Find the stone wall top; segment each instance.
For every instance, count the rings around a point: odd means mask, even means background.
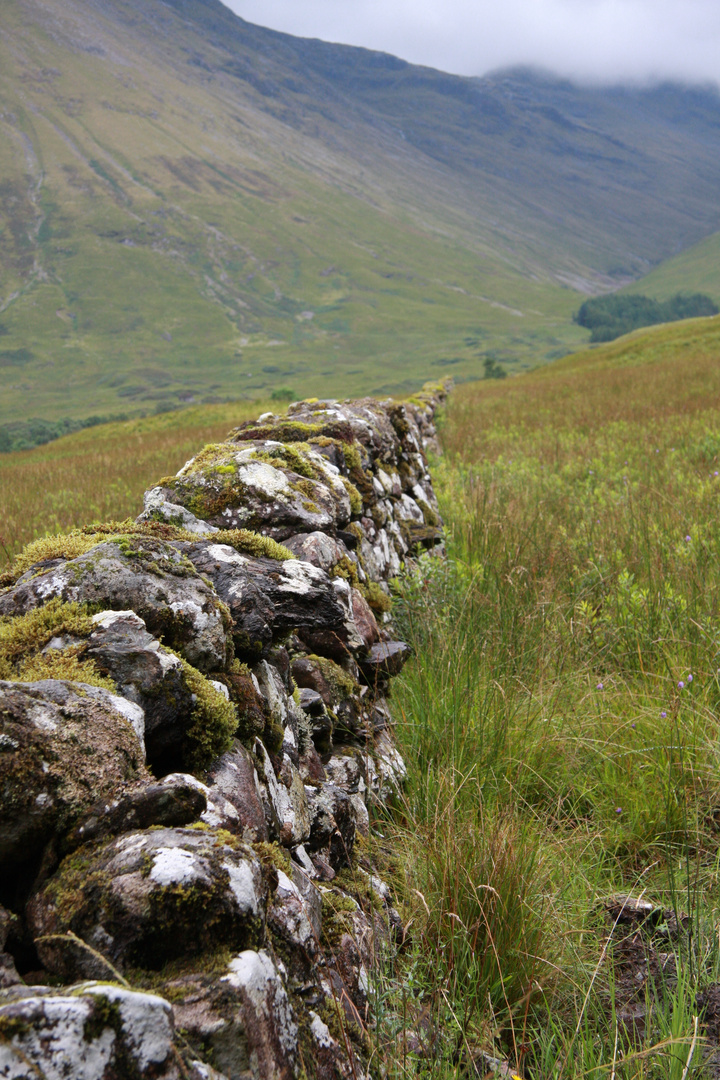
[[[365,1077],[365,1037],[370,1017],[369,976],[378,944],[403,936],[390,889],[378,878],[367,839],[373,806],[397,792],[406,769],[393,743],[388,688],[410,651],[393,636],[389,582],[420,548],[442,548],[442,529],[425,453],[437,447],[433,415],[448,389],[440,384],[407,401],[304,401],[240,426],[148,491],[138,521],[98,524],[30,545],[3,579],[0,594],[0,1017],[0,1074],[19,1078],[29,1062],[46,1076],[123,1077]]]

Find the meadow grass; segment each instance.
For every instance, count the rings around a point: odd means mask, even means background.
[[[710,347],[690,348],[693,329],[652,331],[511,381],[462,387],[450,399],[442,430],[445,456],[433,473],[448,532],[448,561],[422,558],[397,593],[396,615],[417,656],[394,686],[394,711],[409,778],[389,829],[403,862],[396,879],[410,926],[406,951],[379,990],[378,1051],[391,1075],[484,1076],[491,1058],[505,1059],[525,1077],[663,1077],[712,1076],[696,995],[718,979],[718,858],[720,655],[720,378]],[[628,893],[687,918],[678,931],[634,934],[608,917],[605,902]],[[394,978],[412,988],[398,994]]]

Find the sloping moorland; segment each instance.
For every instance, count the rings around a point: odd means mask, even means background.
[[[402,970],[415,992],[403,998],[386,985],[385,1047],[390,1059],[393,1039],[404,1048],[394,1076],[416,1075],[418,1047],[431,1056],[427,1076],[466,1076],[473,1060],[483,1075],[488,1055],[504,1059],[528,1078],[718,1076],[718,896],[720,540],[717,525],[720,494],[720,325],[713,319],[646,331],[512,380],[463,386],[451,396],[442,434],[446,453],[434,472],[449,538],[447,563],[422,561],[395,605],[419,659],[404,675],[394,697],[400,745],[411,768],[405,796],[391,830],[407,861],[402,878],[415,947]]]
[[[570,319],[584,296],[631,282],[720,228],[720,95],[710,87],[586,88],[523,70],[470,80],[411,65],[384,54],[289,37],[244,23],[216,0],[22,0],[8,0],[0,8],[0,368],[3,378],[0,421],[130,413],[243,396],[262,397],[278,385],[319,396],[409,391],[441,373],[476,379],[488,353],[516,370],[577,348],[587,337]],[[693,287],[717,296],[713,270]]]

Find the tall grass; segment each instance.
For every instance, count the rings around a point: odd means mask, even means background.
[[[604,368],[602,354],[590,361],[497,385],[459,390],[449,405],[443,433],[446,456],[433,472],[448,531],[448,561],[421,559],[395,601],[400,626],[417,653],[393,692],[398,737],[409,768],[407,787],[391,827],[404,859],[400,881],[415,943],[399,966],[412,963],[418,987],[406,1026],[429,1014],[437,1034],[430,1057],[411,1054],[397,1074],[465,1076],[491,1057],[505,1058],[526,1076],[668,1077],[707,1075],[696,993],[717,978],[720,649],[720,382],[712,364],[689,369],[666,358],[651,365]],[[672,979],[644,978],[641,959],[628,960],[627,927],[608,918],[602,904],[616,895],[634,894],[690,918],[662,943],[641,931],[645,959],[672,954]],[[643,1031],[627,1026],[628,978],[639,978]]]

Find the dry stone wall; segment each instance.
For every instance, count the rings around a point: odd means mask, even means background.
[[[31,544],[0,581],[0,1076],[124,1080],[137,1077],[248,1080],[366,1077],[372,1002],[370,975],[377,952],[402,938],[402,921],[373,862],[369,815],[401,786],[405,766],[394,745],[387,694],[409,651],[393,634],[388,583],[417,550],[442,545],[441,525],[424,452],[435,443],[434,412],[446,392],[436,386],[407,403],[307,401],[243,425],[146,493],[144,511],[136,522],[98,524]]]

